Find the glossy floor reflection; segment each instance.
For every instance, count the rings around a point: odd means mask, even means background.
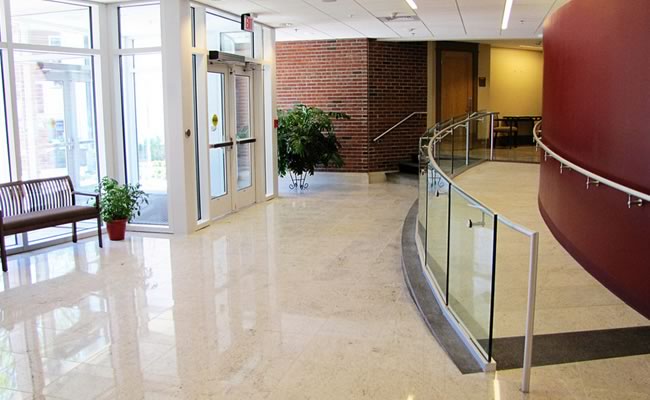
[[[535,334],[543,334],[643,326],[650,325],[650,321],[628,306],[594,278],[576,262],[554,237],[543,220],[538,210],[537,199],[539,180],[539,164],[487,162],[470,169],[456,178],[456,183],[497,212],[540,233],[535,330]],[[529,243],[527,238],[500,223],[498,227],[494,331],[496,337],[522,336],[525,332],[525,325],[529,256]]]
[[[416,187],[392,184],[365,185],[345,176],[312,179],[306,193],[285,193],[282,198],[240,211],[191,236],[128,235],[127,240],[98,249],[95,238],[9,258],[9,273],[4,276],[0,294],[0,399],[406,399],[461,399],[522,398],[518,390],[519,370],[495,374],[461,375],[427,331],[407,293],[401,272],[399,240],[402,222],[416,195]],[[629,358],[534,369],[532,398],[646,398],[650,365],[647,357]]]

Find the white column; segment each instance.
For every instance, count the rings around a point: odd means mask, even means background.
[[[170,228],[176,234],[190,233],[196,229],[196,187],[193,122],[191,47],[191,17],[189,0],[166,0],[160,2],[162,45],[163,91],[164,104],[163,113],[165,130]],[[186,136],[186,130],[190,130],[190,135]]]

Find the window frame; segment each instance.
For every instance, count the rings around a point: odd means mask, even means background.
[[[83,6],[88,8],[89,18],[89,48],[32,44],[13,41],[11,6],[11,0],[0,0],[0,51],[2,59],[2,67],[1,73],[3,94],[5,102],[5,121],[9,153],[10,173],[12,181],[23,180],[23,175],[21,161],[20,133],[16,79],[16,52],[26,52],[90,57],[91,63],[91,76],[92,82],[91,91],[94,135],[97,167],[97,178],[98,182],[107,169],[107,155],[110,149],[105,140],[105,132],[111,129],[105,125],[105,120],[98,111],[98,103],[103,103],[103,98],[107,91],[104,85],[105,76],[102,62],[104,49],[100,44],[103,38],[103,33],[100,28],[100,21],[104,18],[105,9],[104,5],[90,1],[80,0],[62,0],[61,3]],[[70,241],[70,234],[61,234],[30,242],[26,234],[16,235],[16,244],[7,249],[8,254],[30,251]],[[78,236],[82,238],[96,235],[95,231],[92,229],[85,232],[81,231]]]

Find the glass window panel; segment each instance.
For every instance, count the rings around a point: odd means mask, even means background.
[[[148,5],[128,6],[119,7],[120,48],[134,48],[157,47],[161,46],[160,7],[157,3]]]
[[[9,150],[8,133],[6,122],[6,111],[4,93],[4,77],[3,70],[4,68],[2,56],[2,52],[0,52],[0,89],[2,89],[2,93],[0,93],[0,183],[11,181]]]
[[[201,167],[200,158],[201,149],[198,132],[199,128],[198,100],[197,97],[198,93],[197,80],[197,61],[198,63],[197,55],[193,54],[192,57],[192,76],[193,84],[192,82],[193,96],[193,124],[194,130],[195,162],[196,185],[197,211],[197,219],[199,222],[202,218],[201,187]],[[192,18],[194,21],[194,8],[192,8]]]
[[[227,194],[227,181],[226,177],[227,169],[225,148],[213,148],[209,150],[210,162],[211,197],[214,198]]]
[[[227,141],[225,134],[225,109],[224,105],[225,91],[225,79],[224,74],[209,72],[208,75],[208,116],[209,136],[209,144],[217,144]]]
[[[249,187],[252,185],[252,143],[247,143],[243,144],[237,144],[237,185],[238,191]]]
[[[209,144],[212,145],[222,143],[228,141],[225,130],[225,79],[224,74],[209,72],[207,79],[208,83],[207,92],[208,108]],[[228,190],[227,179],[227,156],[224,148],[211,148],[209,152],[211,197],[215,198],[226,194]]]
[[[218,50],[229,53],[241,55],[247,57],[253,57],[253,33],[241,30],[240,22],[227,19],[207,12],[206,17],[206,41],[208,50]]]
[[[122,99],[127,180],[131,183],[140,183],[143,189],[149,196],[149,204],[142,209],[142,215],[133,221],[137,223],[160,225],[166,225],[168,220],[166,162],[163,111],[163,89],[161,55],[156,53],[125,56],[121,56],[122,90]]]
[[[209,128],[208,137],[209,144],[213,145],[228,141],[225,128],[225,77],[222,73],[214,72],[208,72],[208,124]],[[210,194],[213,198],[222,196],[228,192],[227,174],[228,170],[227,163],[227,157],[225,148],[210,148]]]
[[[31,245],[38,242],[65,236],[71,234],[72,228],[70,224],[67,224],[58,226],[44,229],[35,230],[28,232],[28,241]]]
[[[251,138],[251,124],[250,101],[250,77],[242,75],[235,75],[235,111],[236,133],[237,139]]]
[[[91,15],[90,7],[81,5],[55,1],[33,0],[11,0],[11,20],[13,40],[18,43],[55,46],[86,48],[92,47],[91,28]]]
[[[262,25],[254,23],[254,33],[253,37],[254,49],[254,57],[258,59],[264,59],[267,48]]]
[[[266,195],[268,196],[273,195],[275,190],[274,185],[274,177],[275,173],[274,164],[274,157],[273,126],[272,77],[272,67],[269,65],[265,65],[263,73],[264,87],[264,131],[265,139],[264,143],[265,147],[265,177]]]
[[[5,246],[8,248],[10,248],[17,245],[16,235],[15,237],[15,235],[5,236]]]
[[[70,175],[77,189],[85,191],[93,191],[98,182],[98,164],[96,144],[95,113],[93,86],[92,56],[53,54],[15,51],[15,61],[17,110],[20,142],[21,172],[22,179],[32,179],[66,175]]]
[[[251,111],[250,107],[251,93],[250,77],[243,75],[235,75],[235,127],[237,141],[251,137]],[[244,189],[252,185],[252,152],[253,148],[251,143],[237,145],[237,186],[238,190]]]
[[[196,47],[196,9],[193,7],[191,7],[191,41],[192,47]]]

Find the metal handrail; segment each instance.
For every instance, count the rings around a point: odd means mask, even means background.
[[[436,142],[440,142],[443,139],[454,130],[459,127],[466,128],[466,124],[471,121],[476,120],[482,119],[492,114],[496,114],[493,112],[474,112],[464,119],[458,122],[447,127],[432,137],[432,139],[436,139]]]
[[[470,199],[496,216],[497,220],[512,229],[528,237],[530,246],[529,255],[529,274],[527,291],[526,326],[524,348],[522,379],[521,392],[528,393],[530,389],[530,379],[532,364],[532,357],[534,334],[534,327],[536,294],[538,263],[539,239],[539,233],[524,226],[516,223],[498,214],[486,206],[469,194],[454,182],[453,187],[466,198]],[[427,146],[427,153],[431,164],[434,168],[450,185],[453,181],[442,169],[437,163],[433,154],[433,147],[459,126],[464,125],[467,130],[467,123],[473,120],[477,120],[496,113],[490,112],[483,113],[475,113],[469,116],[464,120],[450,126],[444,129],[431,137]]]
[[[642,206],[644,202],[650,202],[650,195],[631,188],[611,180],[585,169],[566,159],[556,153],[543,143],[542,138],[538,136],[537,132],[538,128],[542,121],[538,121],[535,125],[533,131],[534,138],[539,147],[545,152],[545,159],[550,156],[560,162],[561,170],[568,169],[578,172],[587,178],[587,189],[591,185],[597,185],[601,183],[614,189],[622,192],[628,195],[628,209],[634,204]],[[632,197],[636,198],[638,200],[633,202]]]
[[[373,139],[373,142],[376,142],[384,136],[405,122],[415,115],[423,114],[427,114],[427,112],[414,112],[404,118],[400,121],[384,132]]]
[[[481,119],[495,112],[486,112],[470,114],[467,118],[449,126],[438,133],[431,138],[428,145],[426,146],[429,159],[436,170],[446,181],[453,182],[451,178],[444,172],[436,162],[432,152],[432,148],[434,145],[442,140],[454,130],[460,126],[465,127],[468,122]],[[471,199],[484,208],[495,214],[491,209],[476,199],[458,185],[454,183],[454,187],[460,192]],[[518,230],[511,221],[507,220],[507,224],[517,230]],[[525,231],[531,231],[524,227],[520,227]]]

